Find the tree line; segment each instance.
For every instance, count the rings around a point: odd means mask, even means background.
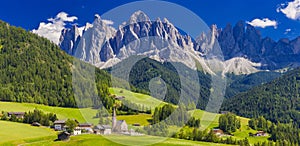
[[[300,92],[299,88],[300,86],[300,68],[297,68],[270,82],[253,88],[250,91],[243,93],[237,95],[224,101],[221,110],[226,111],[230,111],[240,116],[251,118],[257,118],[263,115],[266,119],[275,123],[281,122],[282,123],[288,123],[292,121],[299,123],[300,119],[300,96],[299,98]]]
[[[255,130],[261,130],[269,133],[270,135],[269,141],[270,139],[272,142],[281,144],[282,143],[286,143],[289,145],[295,145],[300,144],[300,129],[298,124],[294,122],[288,123],[283,123],[277,122],[279,123],[274,123],[268,120],[267,120],[262,116],[258,117],[260,118],[252,118],[248,123],[249,127],[250,127]],[[260,143],[261,145],[264,143]]]
[[[35,122],[37,122],[42,125],[45,126],[49,126],[53,125],[53,122],[57,120],[57,118],[56,114],[52,113],[45,113],[40,110],[36,109],[34,109],[34,111],[25,112],[23,118],[19,118],[14,114],[8,115],[8,112],[2,111],[2,113],[1,120],[5,120],[15,122],[19,122],[31,124]]]
[[[224,131],[224,132],[229,134],[234,132],[241,127],[241,123],[240,119],[238,119],[236,115],[231,113],[225,113],[227,114],[222,114],[219,118],[219,128]]]
[[[182,139],[197,141],[201,141],[217,143],[230,144],[244,146],[250,146],[249,140],[246,138],[242,140],[238,140],[231,137],[225,138],[220,138],[216,135],[214,134],[212,130],[208,131],[209,130],[204,130],[204,131],[197,128],[193,128],[186,126],[187,127],[183,127],[179,132],[175,133],[172,137]]]

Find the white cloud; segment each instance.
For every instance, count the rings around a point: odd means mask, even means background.
[[[261,19],[255,19],[250,22],[248,20],[246,23],[251,25],[255,27],[260,27],[262,28],[269,27],[273,26],[276,30],[278,24],[277,21],[268,19],[269,18],[265,18]]]
[[[43,22],[40,23],[38,29],[36,29],[32,30],[32,32],[44,37],[50,40],[56,44],[60,43],[59,42],[59,38],[61,34],[61,32],[65,27],[65,22],[72,22],[78,19],[77,17],[73,16],[69,17],[67,13],[63,12],[59,12],[55,18],[49,18],[47,23]]]
[[[294,20],[300,20],[300,0],[294,0],[294,1],[286,3],[287,4],[281,4],[280,7],[277,8],[277,12],[281,12],[287,16],[285,17],[287,17]]]
[[[55,21],[59,21],[59,20],[63,21],[72,22],[78,19],[76,16],[74,16],[68,17],[68,14],[64,12],[60,12],[60,14],[59,12],[55,18],[50,18],[47,20],[52,22]]]
[[[287,29],[286,29],[284,34],[289,34],[287,33],[291,32],[291,29],[289,28]]]

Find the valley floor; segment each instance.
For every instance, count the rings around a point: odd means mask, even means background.
[[[5,145],[36,146],[63,146],[67,145],[86,146],[91,146],[95,145],[104,146],[114,146],[131,145],[129,146],[138,145],[148,145],[150,144],[154,146],[193,146],[197,145],[202,146],[225,146],[225,144],[220,144],[204,142],[200,142],[185,140],[169,138],[170,139],[166,139],[162,137],[148,136],[137,136],[139,137],[129,136],[112,135],[104,137],[103,137],[99,135],[80,135],[76,136],[72,136],[69,141],[55,141],[55,137],[48,137],[37,139],[33,139],[20,141],[16,141],[9,143],[5,143]]]

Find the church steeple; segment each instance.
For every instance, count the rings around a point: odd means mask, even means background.
[[[112,120],[112,129],[114,132],[116,125],[117,121],[116,116],[116,109],[117,108],[113,107]]]

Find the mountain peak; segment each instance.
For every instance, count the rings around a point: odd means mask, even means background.
[[[140,22],[150,21],[150,19],[143,11],[139,10],[135,12],[131,15],[131,16],[129,20],[129,22],[130,24]]]
[[[95,14],[94,17],[96,19],[101,19],[101,16],[99,14]]]
[[[93,25],[87,22],[85,26],[84,27],[84,31],[85,31],[90,28],[94,26]]]

